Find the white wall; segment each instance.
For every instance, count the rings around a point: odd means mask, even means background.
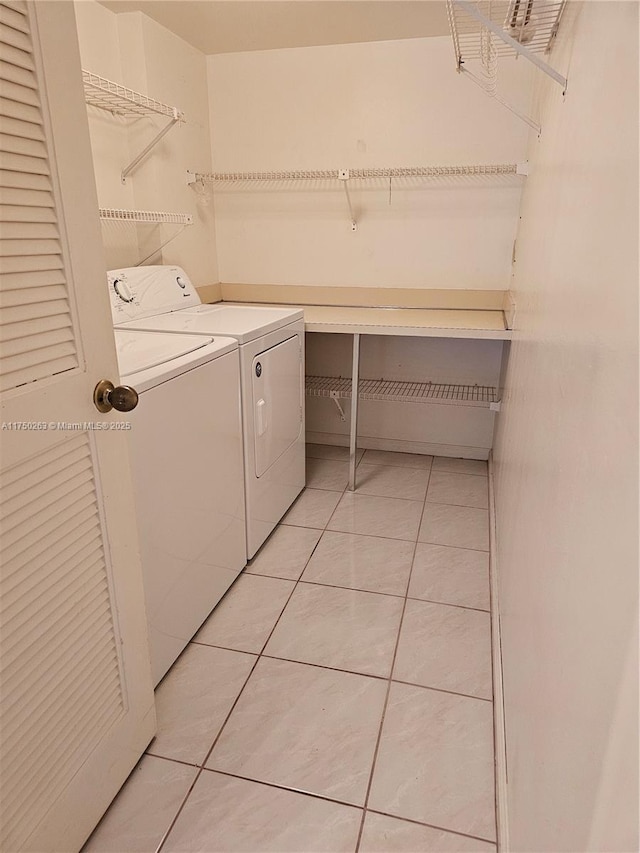
[[[213,164],[215,171],[285,170],[515,162],[525,159],[527,126],[456,73],[450,38],[434,38],[215,55],[208,58]],[[365,190],[351,190],[360,228],[352,234],[343,191],[301,184],[256,192],[249,188],[215,190],[219,269],[222,282],[443,288],[508,289],[522,179],[442,181],[428,183],[398,179],[392,185],[390,206],[388,181],[381,180]],[[531,70],[521,61],[513,67],[517,99],[528,101]]]
[[[186,213],[194,216],[194,224],[188,227],[159,254],[152,256],[146,263],[175,263],[183,265],[197,286],[218,282],[213,204],[205,204],[186,184],[186,169],[210,168],[210,147],[206,63],[204,55],[142,13],[134,12],[116,15],[92,0],[81,0],[75,6],[83,68],[182,109],[187,120],[170,131],[123,185],[120,180],[121,169],[140,152],[166,122],[161,116],[136,120],[119,118],[89,106],[90,127],[99,202],[101,206]],[[114,267],[136,263],[178,230],[175,225],[141,226],[106,222],[102,227],[109,266]]]
[[[569,84],[565,99],[556,83],[545,81],[539,92],[544,133],[530,145],[532,170],[524,194],[514,282],[518,322],[507,375],[507,394],[494,451],[497,465],[497,530],[504,679],[511,849],[515,851],[629,851],[638,849],[638,222],[638,4],[621,2],[570,4],[551,61],[568,72]]]

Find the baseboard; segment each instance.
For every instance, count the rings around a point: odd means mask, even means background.
[[[497,845],[498,853],[509,853],[509,834],[507,804],[507,774],[506,739],[502,669],[501,638],[498,587],[496,543],[496,519],[493,457],[491,452],[489,458],[489,514],[490,536],[490,577],[492,652],[495,762],[495,778]]]
[[[362,436],[358,436],[358,448],[390,451],[468,459],[485,460],[489,458],[489,450],[485,448],[400,440]],[[321,444],[335,446],[349,447],[349,436],[336,433],[331,433],[307,431],[306,436],[307,443]]]

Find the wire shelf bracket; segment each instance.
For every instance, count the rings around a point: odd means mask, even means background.
[[[447,384],[443,383],[384,380],[367,380],[363,379],[359,381],[358,396],[359,400],[386,401],[441,404],[487,408],[493,411],[498,411],[500,407],[497,389],[491,386]],[[332,399],[337,404],[338,399],[351,399],[351,378],[314,376],[306,376],[306,395],[312,397],[323,397]],[[339,407],[342,417],[344,411]]]
[[[497,75],[499,59],[510,56],[522,56],[551,78],[566,90],[568,80],[539,55],[548,54],[556,37],[566,0],[446,0],[448,17],[455,55],[457,70],[470,78],[490,96],[509,109],[538,133],[541,129],[538,123],[499,95],[497,91]]]
[[[122,117],[161,116],[168,117],[169,121],[140,153],[122,170],[121,177],[122,183],[126,183],[127,178],[158,143],[176,124],[184,120],[184,114],[175,107],[168,105],[88,71],[82,70],[85,99],[87,104]]]
[[[338,177],[343,185],[351,221],[351,230],[355,232],[357,229],[357,223],[354,214],[350,194],[349,195],[348,182],[350,175],[349,169],[340,169],[338,172]]]

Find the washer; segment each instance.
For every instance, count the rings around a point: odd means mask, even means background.
[[[247,557],[252,558],[305,486],[304,359],[304,313],[298,309],[240,305],[203,304],[185,272],[178,266],[149,266],[110,271],[109,278],[114,325],[123,328],[179,333],[231,336],[238,341],[240,354],[240,374],[243,421]]]
[[[239,360],[237,340],[230,338],[181,335],[114,330],[122,383],[133,386],[140,395],[139,405],[126,416],[130,429],[130,452],[149,633],[153,682],[157,684],[246,564],[242,438],[239,387]]]

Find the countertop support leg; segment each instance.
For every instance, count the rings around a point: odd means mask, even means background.
[[[360,334],[356,332],[353,336],[353,352],[352,371],[351,394],[350,444],[349,461],[349,491],[355,491],[356,483],[357,430],[358,406],[359,372]]]

